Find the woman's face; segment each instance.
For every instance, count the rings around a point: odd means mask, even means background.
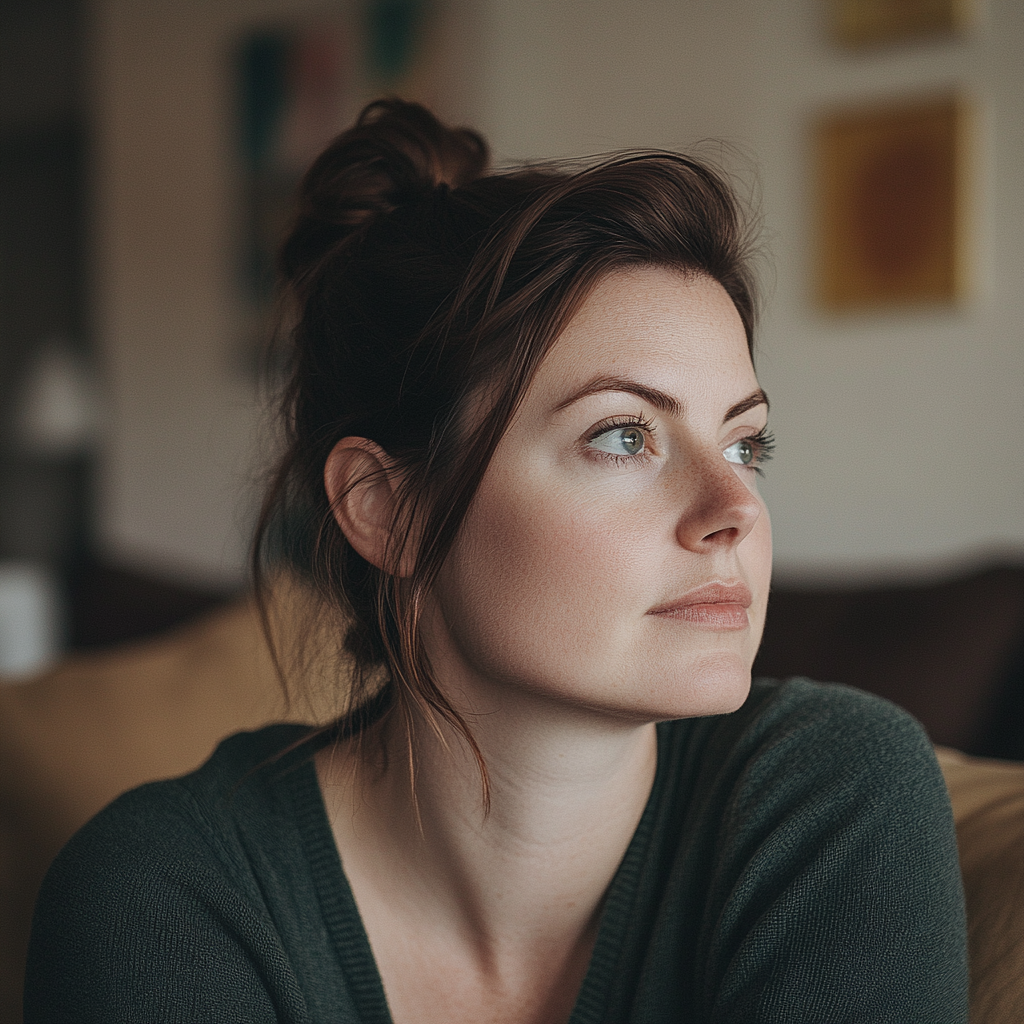
[[[767,406],[751,365],[742,322],[720,284],[659,267],[615,271],[601,281],[543,361],[515,418],[496,450],[453,549],[436,583],[423,634],[438,679],[453,698],[491,695],[505,701],[516,693],[625,718],[648,721],[732,711],[744,701],[764,621],[772,560],[769,517],[757,489],[757,461],[767,453],[759,434],[766,425]]]

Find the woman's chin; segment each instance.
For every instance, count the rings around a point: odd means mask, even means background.
[[[689,659],[684,666],[678,663],[656,666],[649,663],[640,670],[623,676],[600,696],[575,692],[570,695],[567,703],[585,707],[600,714],[635,722],[654,722],[732,713],[741,707],[749,695],[751,683],[750,659],[743,654],[720,651]]]
[[[682,670],[668,671],[658,690],[665,700],[665,714],[659,717],[666,719],[697,717],[733,713],[746,701],[751,685],[751,662],[745,654],[720,651],[689,660]]]

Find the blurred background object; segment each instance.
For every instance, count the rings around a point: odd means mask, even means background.
[[[99,407],[92,373],[87,291],[86,109],[81,84],[81,12],[77,2],[50,0],[34,3],[4,1],[0,6],[0,673],[20,675],[42,668],[60,651],[66,640],[66,581],[86,556],[90,527]]]
[[[44,565],[34,562],[0,561],[0,675],[7,680],[28,679],[50,666],[62,649],[64,637],[61,619],[63,607],[58,581]]]
[[[830,0],[832,32],[837,42],[852,47],[884,45],[937,36],[947,36],[968,30],[975,25],[980,0]]]
[[[966,253],[969,233],[970,159],[969,112],[956,96],[927,97],[913,102],[893,101],[831,113],[816,129],[818,301],[833,311],[898,309],[902,306],[948,305],[968,297],[971,269]]]
[[[981,756],[1024,760],[1024,563],[969,568],[922,581],[854,587],[841,582],[775,589],[770,600],[768,624],[754,668],[756,674],[780,677],[799,674],[815,679],[838,681],[874,692],[904,707],[922,722],[934,742]]]

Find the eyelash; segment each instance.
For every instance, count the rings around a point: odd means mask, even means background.
[[[635,428],[644,432],[646,438],[652,437],[655,432],[655,425],[641,415],[634,417],[614,417],[596,426],[586,437],[587,446],[602,435],[616,429]],[[765,425],[755,434],[739,439],[750,443],[754,450],[754,460],[751,467],[759,476],[764,476],[763,464],[772,459],[776,446],[775,436]],[[638,455],[622,455],[593,449],[593,454],[611,460],[617,464],[635,463],[637,459],[650,456],[646,440],[643,452]]]
[[[758,432],[743,439],[750,443],[754,449],[754,457],[753,468],[759,476],[764,476],[763,463],[770,461],[776,448],[775,435],[766,426],[761,428]]]

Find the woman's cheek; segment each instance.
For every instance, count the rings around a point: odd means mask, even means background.
[[[545,676],[554,666],[587,665],[598,650],[613,638],[629,614],[627,595],[637,593],[630,581],[631,568],[621,549],[633,545],[623,527],[626,519],[610,521],[592,505],[549,493],[545,495],[531,494],[533,501],[490,494],[477,504],[452,563],[453,576],[447,589],[457,605],[447,617],[458,646],[479,669],[496,675]]]

